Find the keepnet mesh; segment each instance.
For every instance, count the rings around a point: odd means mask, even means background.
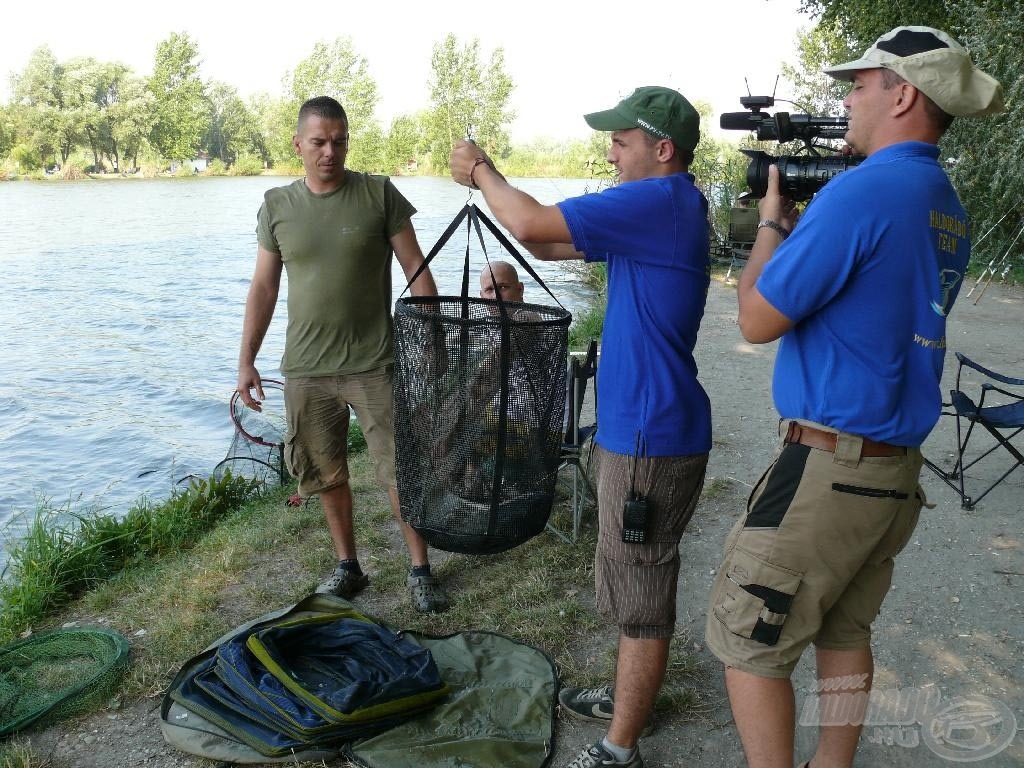
[[[433,547],[447,551],[478,554],[497,553],[513,547],[542,532],[550,514],[560,460],[566,393],[568,330],[571,317],[565,309],[468,297],[468,246],[462,296],[399,298],[394,313],[395,363],[394,389],[397,482],[402,516]],[[537,277],[502,234],[474,206],[467,206],[471,221],[479,217],[528,272]],[[428,258],[432,258],[447,237],[443,236]]]
[[[115,693],[128,658],[129,647],[125,638],[115,631],[98,627],[89,627],[64,629],[34,635],[0,649],[0,737],[29,725],[84,713],[100,706]]]

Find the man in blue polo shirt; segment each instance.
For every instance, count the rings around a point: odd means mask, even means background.
[[[451,169],[455,181],[481,190],[493,214],[534,256],[546,260],[583,258],[608,264],[608,300],[598,377],[597,483],[600,531],[594,570],[599,608],[620,629],[615,687],[563,689],[559,696],[563,711],[573,717],[610,724],[604,740],[584,748],[568,767],[643,766],[636,742],[649,729],[654,700],[663,680],[674,625],[680,539],[699,498],[711,442],[709,400],[697,379],[693,351],[709,285],[707,203],[688,171],[699,136],[699,115],[683,96],[668,88],[643,86],[610,110],[584,115],[591,128],[612,132],[608,160],[619,172],[618,186],[546,207],[508,184],[478,146],[463,141],[452,150]]]
[[[812,201],[797,227],[792,202],[780,195],[777,169],[771,169],[755,245],[738,284],[739,326],[748,342],[765,343],[781,338],[772,384],[783,443],[775,461],[755,487],[746,510],[729,535],[709,606],[706,634],[709,649],[726,665],[726,683],[734,716],[750,768],[791,768],[794,758],[795,699],[789,677],[808,644],[815,645],[822,713],[842,712],[842,718],[822,719],[817,752],[803,767],[846,768],[852,764],[872,681],[871,625],[890,586],[894,559],[911,537],[924,499],[917,481],[922,463],[919,447],[939,417],[946,320],[966,270],[970,248],[966,214],[938,160],[937,142],[955,116],[983,115],[1003,109],[1000,84],[974,66],[967,51],[945,33],[926,27],[900,27],[880,37],[861,59],[825,70],[829,75],[854,83],[844,103],[850,117],[846,142],[867,160],[833,179]]]

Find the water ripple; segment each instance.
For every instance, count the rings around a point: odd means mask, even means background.
[[[32,510],[40,499],[75,509],[99,507],[123,512],[140,496],[161,500],[188,474],[206,475],[227,452],[233,431],[228,413],[245,299],[254,262],[256,212],[267,188],[291,182],[277,177],[95,183],[12,183],[0,185],[0,242],[0,284],[6,286],[0,308],[0,354],[6,365],[0,388],[0,436],[5,447],[5,481],[0,487],[0,524]],[[426,252],[467,199],[465,190],[444,179],[395,179],[396,186],[421,210],[412,221]],[[434,263],[433,272],[443,294],[459,291],[465,234],[455,236]],[[264,376],[275,376],[284,346],[284,291],[258,362]],[[588,293],[556,264],[537,267],[569,309]],[[548,203],[555,189],[547,180],[524,180],[516,183]],[[574,195],[584,191],[585,182],[558,181],[559,188]],[[394,296],[406,287],[400,268],[394,268]],[[543,292],[527,282],[528,297],[543,301]]]

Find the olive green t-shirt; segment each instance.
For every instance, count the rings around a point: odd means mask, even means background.
[[[257,217],[257,237],[260,247],[280,255],[288,278],[286,343],[280,369],[285,376],[316,376],[355,373],[372,370],[392,362],[391,275],[392,252],[389,239],[405,227],[416,209],[398,192],[388,178],[346,170],[343,186],[327,194],[313,194],[302,179],[289,185],[268,190]]]

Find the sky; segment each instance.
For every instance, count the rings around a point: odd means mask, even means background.
[[[150,75],[157,44],[174,32],[186,32],[199,46],[202,78],[223,81],[238,88],[244,98],[259,92],[280,95],[282,76],[310,53],[317,42],[332,43],[337,37],[350,37],[357,52],[366,58],[380,96],[376,115],[385,129],[394,116],[413,112],[428,105],[432,47],[453,32],[463,44],[478,38],[484,65],[495,48],[504,48],[505,70],[516,85],[509,106],[518,114],[510,129],[513,140],[586,138],[590,131],[582,119],[584,113],[609,108],[639,85],[665,85],[676,88],[692,101],[709,101],[715,113],[742,110],[738,98],[747,93],[746,77],[752,94],[772,93],[782,61],[794,58],[796,31],[812,22],[798,12],[799,0],[692,0],[661,5],[635,1],[525,0],[498,3],[440,0],[357,2],[346,0],[270,4],[229,0],[179,0],[165,5],[134,0],[52,0],[42,8],[31,3],[7,4],[0,55],[0,101],[10,101],[9,74],[22,70],[34,49],[47,44],[60,62],[80,55],[128,64],[138,75]],[[786,96],[781,80],[777,96]]]

